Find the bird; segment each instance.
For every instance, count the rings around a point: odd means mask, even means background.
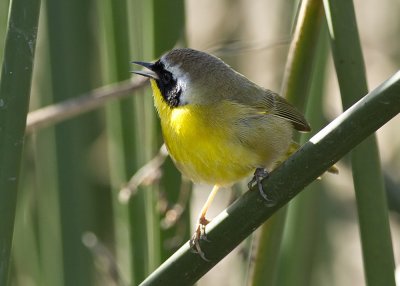
[[[297,148],[292,138],[294,130],[306,133],[312,129],[301,112],[276,93],[258,85],[236,71],[218,57],[205,52],[189,48],[177,48],[169,51],[153,62],[132,61],[132,63],[142,66],[144,70],[131,72],[149,78],[153,92],[154,104],[159,116],[164,140],[168,151],[178,170],[195,183],[203,183],[214,186],[199,214],[194,233],[189,244],[203,259],[207,260],[200,247],[199,240],[206,239],[205,230],[208,221],[206,214],[216,194],[221,188],[230,186],[253,174],[253,178],[249,183],[249,190],[255,182],[264,199],[269,200],[262,188],[261,180],[268,176],[268,170]]]

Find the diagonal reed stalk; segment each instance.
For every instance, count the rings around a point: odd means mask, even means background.
[[[210,261],[204,261],[200,256],[193,253],[187,243],[183,246],[171,257],[140,284],[143,285],[191,285],[206,273],[258,227],[286,204],[302,190],[322,174],[333,164],[375,131],[400,112],[400,71],[394,75],[346,111],[314,136],[286,161],[272,172],[268,178],[263,181],[263,186],[268,196],[276,198],[276,205],[268,206],[255,189],[246,193],[210,223],[208,231],[209,242],[201,241],[201,248],[206,254]],[[286,180],[289,176],[293,180]],[[354,125],[359,127],[354,129]]]

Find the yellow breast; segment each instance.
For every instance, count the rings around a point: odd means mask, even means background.
[[[153,95],[160,118],[164,139],[171,156],[179,170],[186,176],[196,182],[202,182],[210,184],[229,185],[251,174],[255,168],[263,166],[280,155],[267,144],[264,144],[266,138],[265,125],[261,131],[254,127],[254,138],[245,144],[239,139],[238,134],[252,134],[251,128],[246,128],[250,130],[240,130],[240,126],[236,124],[240,118],[248,116],[249,110],[243,106],[226,101],[211,105],[194,105],[190,104],[172,108],[165,103],[155,82],[152,80]],[[275,149],[284,149],[280,153],[284,152],[288,147],[278,141]],[[292,135],[284,135],[287,137]]]

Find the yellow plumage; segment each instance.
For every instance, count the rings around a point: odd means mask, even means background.
[[[180,171],[186,176],[194,181],[223,186],[231,184],[251,174],[257,168],[265,168],[283,155],[290,145],[292,133],[292,127],[288,121],[233,101],[223,100],[217,104],[201,105],[190,104],[172,108],[165,102],[155,81],[151,80],[155,105],[160,116],[164,139],[170,154]]]
[[[193,181],[212,184],[214,187],[200,213],[195,232],[191,240],[192,247],[205,259],[204,253],[200,249],[199,240],[204,233],[208,221],[205,217],[207,210],[220,187],[230,185],[254,173],[254,179],[249,183],[256,182],[263,197],[268,200],[262,189],[261,179],[267,175],[264,169],[279,161],[292,151],[292,130],[309,131],[310,127],[302,114],[278,95],[260,87],[232,69],[221,60],[209,54],[189,49],[176,49],[167,53],[154,63],[134,62],[150,70],[146,72],[134,71],[139,75],[150,77],[155,106],[159,114],[165,143],[169,152],[177,167],[184,175]]]

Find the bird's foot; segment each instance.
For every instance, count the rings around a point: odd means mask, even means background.
[[[200,244],[200,240],[209,241],[206,236],[206,232],[205,230],[206,226],[210,221],[208,220],[204,217],[200,217],[196,227],[196,229],[189,243],[194,252],[199,254],[202,259],[208,262],[210,260],[206,258],[204,253],[201,249]]]
[[[254,175],[250,182],[248,184],[249,191],[252,188],[254,183],[257,183],[258,190],[260,194],[268,204],[269,206],[273,206],[276,204],[276,200],[268,197],[263,188],[262,181],[263,179],[268,178],[269,174],[264,168],[257,168],[254,173]]]

